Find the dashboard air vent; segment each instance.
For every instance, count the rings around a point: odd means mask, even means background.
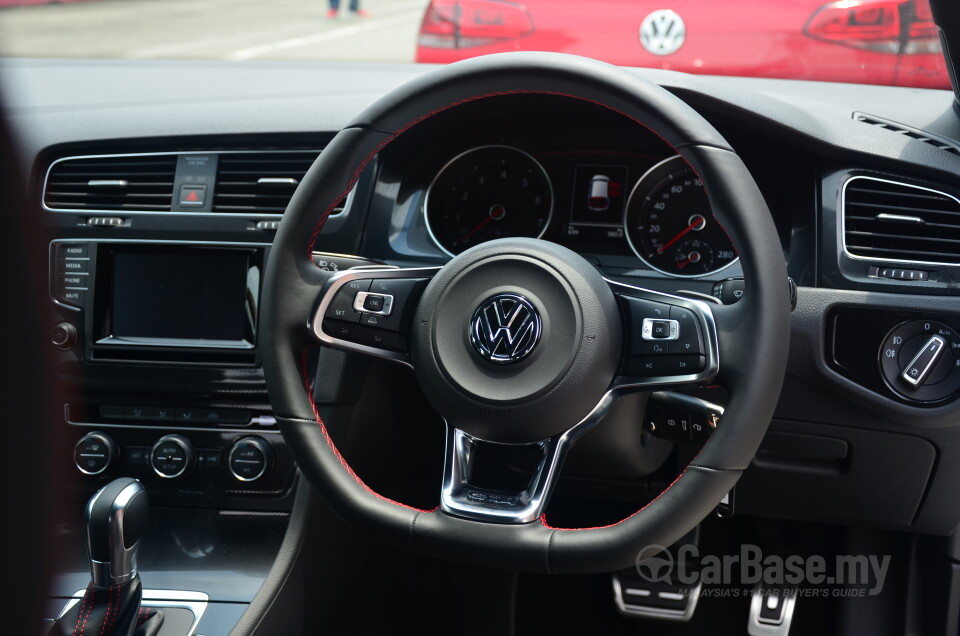
[[[213,206],[213,212],[251,214],[282,214],[294,192],[308,169],[317,158],[319,151],[277,151],[273,152],[228,153],[220,154]]]
[[[176,172],[177,155],[121,155],[80,157],[63,159],[53,163],[48,172],[44,193],[44,204],[48,209],[70,211],[167,211],[171,210],[174,177]]]
[[[957,142],[942,136],[879,117],[862,113],[856,112],[853,119],[900,134],[933,146],[939,149],[960,156],[960,146]]]
[[[870,177],[858,176],[850,179],[843,185],[842,202],[845,250],[852,256],[898,261],[956,264],[960,263],[960,199],[932,189]]]

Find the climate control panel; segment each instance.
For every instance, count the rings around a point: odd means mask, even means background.
[[[148,425],[123,425],[103,423],[88,427],[68,424],[74,436],[71,461],[75,470],[78,501],[111,479],[122,476],[138,478],[148,487],[152,501],[159,505],[196,506],[202,507],[217,506],[234,509],[284,510],[289,507],[296,468],[292,455],[276,427],[248,430],[175,427],[159,427]]]

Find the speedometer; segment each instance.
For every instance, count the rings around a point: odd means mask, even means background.
[[[738,258],[736,250],[727,234],[712,214],[706,192],[700,179],[682,157],[676,156],[660,162],[647,171],[636,184],[628,200],[624,223],[626,235],[630,246],[638,257],[655,270],[675,277],[693,277],[714,273],[734,263]]]
[[[425,219],[429,233],[439,247],[452,256],[474,245],[497,238],[514,237],[540,238],[546,230],[552,214],[553,194],[549,177],[539,162],[524,151],[506,146],[484,146],[469,150],[457,156],[441,169],[428,190],[424,204]]]

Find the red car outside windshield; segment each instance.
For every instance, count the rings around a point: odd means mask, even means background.
[[[821,0],[746,0],[738,2],[711,0],[628,1],[624,0],[527,0],[523,3],[500,0],[432,0],[422,20],[416,56],[418,63],[445,63],[491,53],[520,50],[553,51],[582,55],[625,66],[649,67],[703,74],[784,78],[937,88],[950,88],[938,37],[927,0],[849,0],[825,3]]]

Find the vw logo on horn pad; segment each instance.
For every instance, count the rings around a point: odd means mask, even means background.
[[[542,329],[542,320],[538,311],[526,298],[517,294],[504,293],[493,296],[484,301],[474,313],[470,326],[470,341],[478,353],[487,361],[498,364],[509,364],[518,362],[528,356],[536,346],[540,338]]]

